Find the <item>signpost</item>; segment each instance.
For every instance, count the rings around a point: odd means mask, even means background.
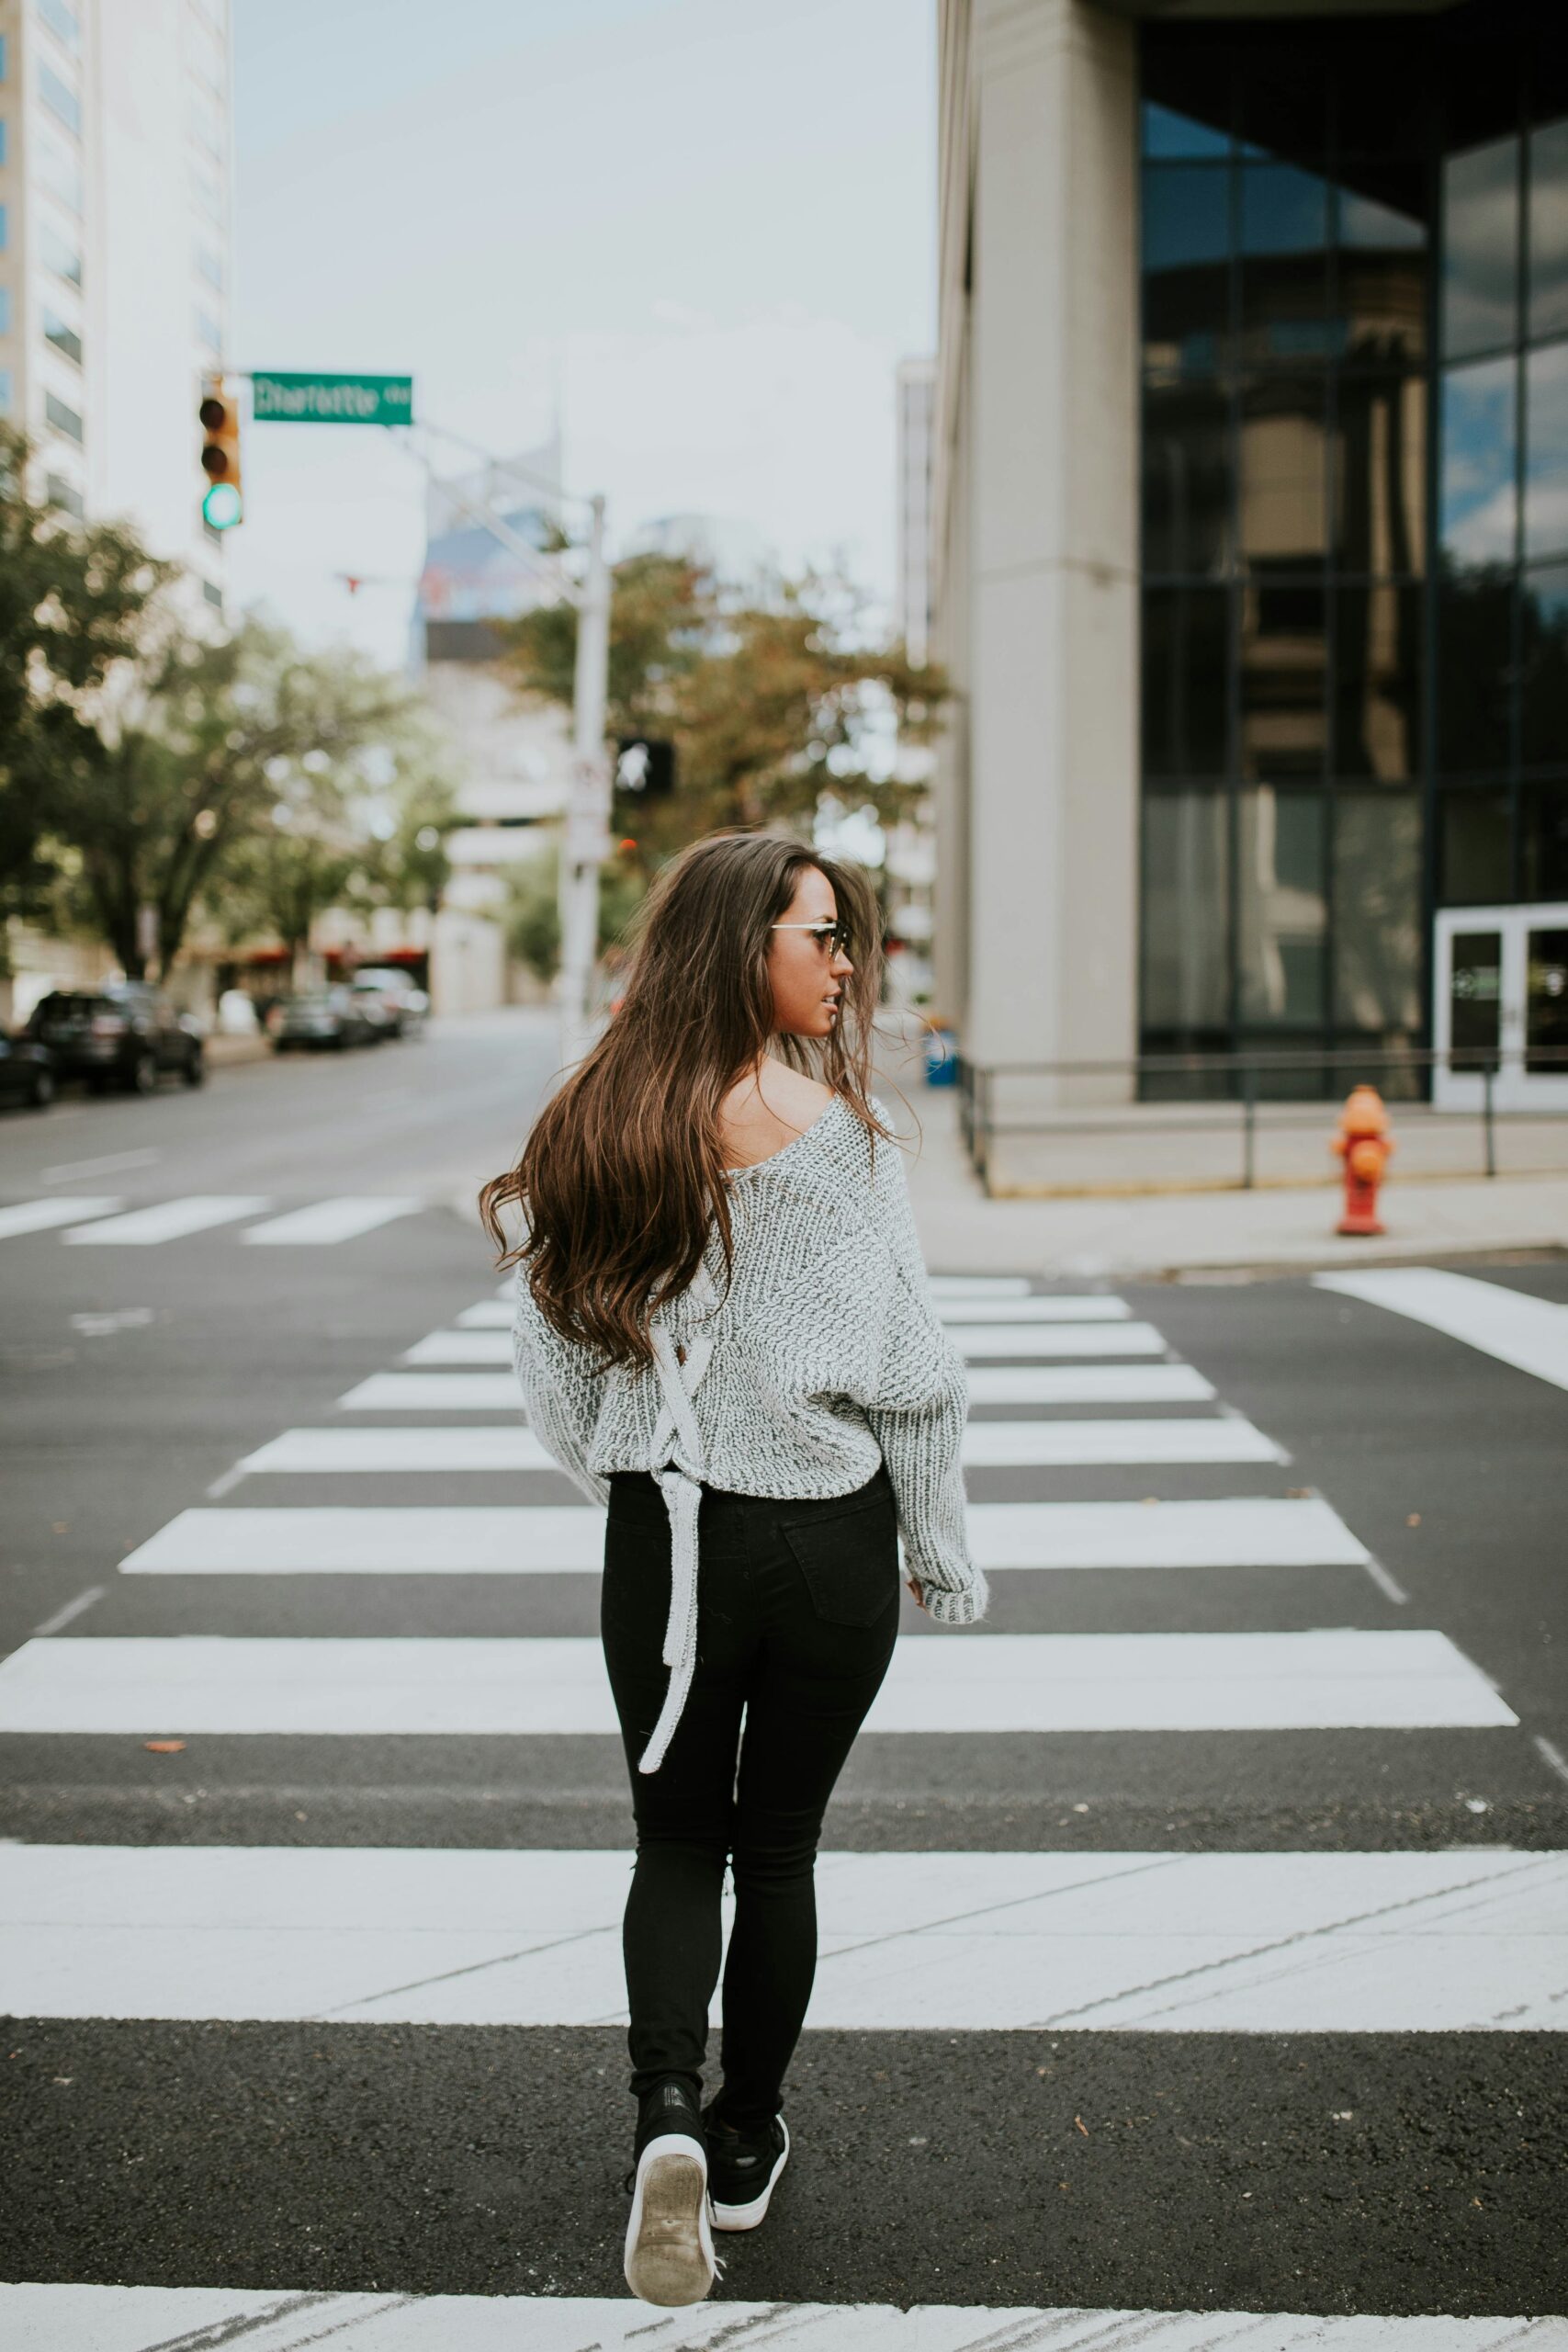
[[[255,422],[297,422],[408,426],[413,422],[413,379],[407,376],[304,373],[252,370],[251,378]]]

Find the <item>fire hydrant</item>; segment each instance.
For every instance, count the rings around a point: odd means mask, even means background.
[[[1340,1117],[1338,1129],[1331,1142],[1332,1150],[1344,1163],[1344,1209],[1336,1230],[1342,1235],[1378,1236],[1386,1231],[1377,1214],[1378,1193],[1387,1161],[1394,1148],[1387,1110],[1376,1088],[1360,1084],[1351,1091]]]

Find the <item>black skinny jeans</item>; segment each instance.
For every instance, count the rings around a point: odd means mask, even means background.
[[[698,1651],[694,1680],[660,1769],[645,1776],[636,1767],[662,1705],[669,1675],[660,1656],[670,1600],[670,1521],[660,1487],[645,1473],[612,1475],[602,1601],[603,1643],[631,1775],[637,1855],[623,1927],[635,2095],[674,2075],[699,2098],[711,1999],[721,1964],[721,1888],[729,1860],[737,1905],[724,1975],[722,2058],[725,2118],[741,2129],[773,2116],[806,2013],[818,1956],[813,1864],[825,1809],[839,1773],[887,1669],[897,1634],[899,1583],[895,1498],[885,1464],[860,1490],[827,1498],[771,1500],[705,1487],[700,1507]]]

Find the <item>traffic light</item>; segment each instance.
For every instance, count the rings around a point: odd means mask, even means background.
[[[208,484],[202,502],[202,515],[210,527],[222,533],[242,522],[243,514],[240,439],[240,415],[238,396],[221,375],[204,377],[198,414],[202,434],[200,462]]]
[[[629,805],[671,795],[675,787],[675,751],[672,741],[639,737],[618,739],[615,787]]]

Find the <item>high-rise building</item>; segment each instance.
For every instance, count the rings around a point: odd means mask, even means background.
[[[977,1063],[1117,1062],[1175,1052],[1386,1052],[1451,1041],[1501,1053],[1517,1100],[1567,1099],[1568,930],[1568,53],[1557,11],[1517,0],[1405,0],[1400,9],[1237,0],[1222,16],[1156,0],[941,0],[941,236],[936,649],[958,688],[940,784],[939,985]],[[1104,1071],[1077,1091],[1130,1092],[1133,1074]]]
[[[223,362],[231,288],[231,43],[227,0],[0,0],[0,413],[27,432],[37,448],[36,490],[73,515],[128,518],[156,552],[185,563],[209,605],[222,607],[221,541],[202,522],[197,410],[202,375]]]
[[[896,459],[897,468],[895,630],[904,642],[912,663],[923,666],[929,656],[931,613],[931,500],[936,362],[928,356],[902,360],[897,372]]]

